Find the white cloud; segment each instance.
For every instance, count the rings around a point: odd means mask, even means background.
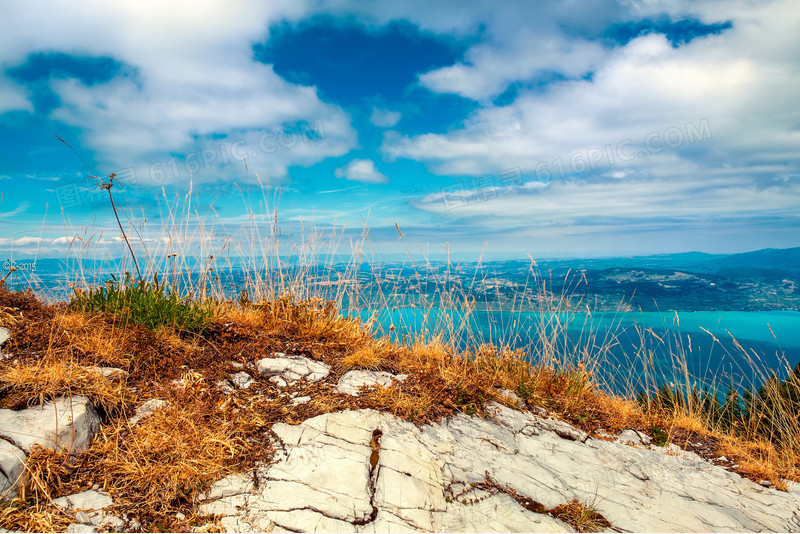
[[[276,75],[270,66],[255,62],[251,45],[265,39],[270,22],[295,18],[307,12],[304,2],[224,2],[220,1],[202,3],[145,1],[134,4],[117,4],[93,0],[73,7],[57,2],[16,2],[7,10],[15,14],[0,22],[0,64],[11,66],[22,63],[28,54],[41,51],[81,55],[112,57],[126,65],[128,77],[119,76],[108,83],[88,86],[73,78],[51,80],[51,88],[62,101],[50,117],[83,130],[82,139],[72,141],[76,148],[97,151],[101,165],[110,170],[133,166],[139,175],[149,180],[151,165],[167,162],[171,154],[199,154],[203,149],[216,148],[211,140],[234,134],[231,141],[248,140],[249,166],[260,155],[260,168],[278,179],[286,175],[288,165],[306,165],[345,153],[357,143],[349,116],[338,107],[320,101],[314,88],[292,85]],[[303,143],[273,151],[259,149],[259,138],[300,121],[324,123],[325,137],[314,141],[312,149]],[[242,166],[223,166],[221,157],[203,168],[211,181],[226,172],[242,176]],[[30,109],[30,103],[17,100],[15,107]],[[177,178],[167,173],[166,180]],[[189,178],[185,168],[181,175]]]
[[[603,52],[601,45],[582,39],[569,38],[559,33],[543,34],[523,26],[517,33],[506,36],[502,42],[481,43],[469,49],[466,55],[467,61],[421,74],[419,78],[422,85],[434,91],[452,93],[477,100],[495,97],[504,91],[511,83],[522,80],[528,80],[548,71],[571,78],[580,77],[591,71],[602,60]]]
[[[773,184],[756,191],[747,176],[732,180],[727,176],[711,176],[701,182],[672,175],[658,178],[577,180],[541,182],[528,182],[521,186],[499,187],[495,184],[473,189],[453,187],[442,192],[428,195],[418,201],[417,206],[422,210],[458,217],[480,217],[484,224],[504,225],[514,221],[525,221],[526,226],[572,226],[591,220],[597,227],[612,224],[634,224],[638,221],[657,221],[674,220],[702,221],[729,217],[744,218],[769,214],[782,217],[800,217],[800,181]]]
[[[674,49],[663,35],[652,34],[634,39],[625,46],[608,49],[596,66],[592,78],[551,84],[543,90],[521,90],[512,103],[501,107],[486,102],[460,125],[444,133],[386,137],[382,148],[388,157],[404,157],[424,162],[437,174],[496,174],[513,166],[533,175],[544,165],[551,173],[560,163],[571,176],[570,159],[577,154],[586,159],[587,153],[629,140],[636,156],[629,161],[611,161],[605,156],[599,160],[598,170],[614,165],[613,173],[634,172],[655,177],[664,172],[663,163],[687,172],[681,179],[702,180],[710,173],[725,171],[732,181],[745,174],[754,182],[764,172],[796,172],[800,154],[797,138],[800,110],[795,104],[800,88],[800,71],[794,67],[800,59],[800,34],[790,29],[800,24],[800,12],[790,8],[792,2],[773,2],[755,9],[741,9],[740,5],[713,3],[713,14],[701,16],[707,23],[733,19],[733,28]],[[686,134],[687,125],[698,126],[704,120],[710,126],[708,137],[697,143],[680,142],[655,155],[646,150],[645,142],[652,133],[663,136],[675,127]],[[479,84],[481,71],[475,67],[474,96],[496,92],[497,88]]]
[[[30,206],[30,201],[22,201],[18,206],[11,210],[7,212],[0,210],[0,219],[10,219],[21,215],[27,212]]]
[[[377,171],[372,160],[354,159],[345,166],[335,170],[334,174],[336,178],[367,183],[386,183],[389,181],[388,177]]]
[[[386,128],[395,126],[401,120],[401,115],[399,112],[373,107],[372,113],[370,117],[370,122],[376,126]]]
[[[42,238],[25,236],[27,237],[15,238],[0,238],[0,246],[21,246],[37,244],[48,241],[53,241],[51,240],[45,240]]]
[[[30,101],[27,92],[22,88],[8,80],[3,80],[0,84],[0,113],[4,113],[10,111],[33,111],[33,106]]]

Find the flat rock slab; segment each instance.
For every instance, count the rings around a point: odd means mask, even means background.
[[[269,380],[277,385],[282,387],[293,384],[302,379],[306,379],[310,381],[317,381],[326,377],[330,372],[330,367],[326,364],[301,356],[291,355],[286,355],[282,353],[275,353],[275,357],[262,359],[256,362],[256,369],[262,376],[269,377]]]
[[[386,387],[391,385],[395,381],[402,381],[406,379],[407,375],[396,375],[383,371],[357,370],[351,370],[344,374],[337,383],[336,392],[353,396],[359,396],[360,392],[360,388],[378,386]]]
[[[52,503],[65,511],[75,514],[75,518],[80,522],[71,524],[68,528],[68,532],[94,532],[98,526],[105,531],[111,530],[120,532],[125,526],[125,521],[118,517],[104,512],[105,509],[113,506],[113,500],[109,495],[93,490],[83,492],[55,499]]]
[[[440,531],[465,532],[547,532],[572,531],[566,523],[523,507],[519,498],[532,499],[550,509],[575,499],[593,506],[619,531],[687,531],[788,532],[800,530],[800,487],[791,483],[789,493],[765,488],[689,454],[679,455],[672,449],[649,450],[590,438],[569,425],[493,404],[489,420],[461,415],[419,428],[398,418],[372,410],[350,410],[318,416],[297,425],[276,424],[273,428],[276,453],[273,463],[259,467],[253,473],[229,475],[212,486],[199,510],[201,514],[220,514],[222,527],[233,530],[335,532]],[[486,473],[495,484],[486,487]]]
[[[37,444],[46,449],[63,450],[75,454],[85,451],[89,448],[93,436],[100,429],[100,419],[89,400],[83,396],[76,396],[69,398],[61,397],[39,406],[17,411],[0,408],[0,436],[26,452],[30,452],[32,446]]]

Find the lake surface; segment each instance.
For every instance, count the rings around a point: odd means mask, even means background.
[[[426,312],[411,308],[400,308],[392,310],[378,310],[376,317],[376,330],[401,339],[424,330],[430,336],[440,332],[456,339],[456,348],[463,349],[484,342],[525,350],[532,361],[550,360],[553,353],[560,364],[576,364],[581,361],[593,370],[598,381],[606,388],[621,393],[634,393],[641,389],[666,383],[706,385],[725,391],[732,385],[738,389],[757,387],[773,372],[783,378],[800,360],[800,312],[773,311],[769,312],[626,312],[584,313],[510,313],[477,311],[467,315],[462,312],[434,310]],[[359,317],[368,321],[374,312],[360,312]]]

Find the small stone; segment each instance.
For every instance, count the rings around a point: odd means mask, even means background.
[[[720,456],[715,459],[718,462],[726,462],[728,461],[727,457],[723,456]]]
[[[215,385],[225,394],[229,394],[235,391],[235,387],[231,383],[229,380],[219,380]]]
[[[122,519],[114,515],[106,515],[101,513],[102,518],[98,525],[105,531],[109,531],[120,532],[125,528],[126,522]]]
[[[169,406],[168,402],[161,399],[151,399],[143,404],[135,410],[135,415],[129,420],[129,424],[132,426],[138,423],[143,418],[157,411]]]
[[[300,404],[305,404],[311,401],[311,397],[309,396],[300,396],[302,397],[297,397],[293,399],[290,401],[293,406],[302,405]]]
[[[764,479],[759,481],[759,485],[760,485],[766,488],[770,488],[774,485],[768,480]]]
[[[179,512],[178,511],[175,515],[176,519],[182,521],[186,519],[186,517],[183,513]]]
[[[112,505],[113,501],[111,497],[97,491],[89,490],[83,492],[58,498],[52,501],[57,506],[71,511],[78,510],[99,511]],[[94,517],[90,512],[89,517]]]
[[[91,371],[95,372],[99,374],[105,378],[112,380],[119,379],[123,379],[127,377],[129,373],[122,369],[111,367],[88,367],[87,369]]]
[[[260,375],[269,377],[269,380],[280,387],[284,387],[294,383],[302,379],[306,379],[310,381],[317,381],[326,377],[330,371],[330,367],[326,364],[301,356],[287,356],[282,353],[275,353],[275,358],[265,358],[260,360],[255,364]]]
[[[339,393],[359,397],[361,387],[368,387],[377,386],[388,387],[395,381],[403,381],[403,375],[397,376],[384,371],[353,370],[344,374],[340,379],[335,390]]]
[[[564,439],[584,443],[589,437],[587,433],[565,422],[556,419],[548,418],[546,419],[539,419],[536,424],[539,429],[552,432]]]
[[[24,463],[26,459],[26,455],[22,449],[3,439],[0,439],[0,501],[5,500],[11,500],[18,495],[18,490],[22,477],[25,468]]]
[[[254,380],[249,374],[243,371],[239,371],[241,372],[231,375],[230,376],[230,380],[237,389],[247,389],[253,384]]]
[[[9,338],[10,334],[8,329],[3,327],[0,327],[0,348],[2,347]],[[5,359],[5,354],[4,356],[1,350],[0,351],[0,359]]]

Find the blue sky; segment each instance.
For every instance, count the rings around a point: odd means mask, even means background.
[[[172,207],[179,211],[191,200],[189,230],[205,253],[232,240],[246,249],[255,229],[267,236],[276,214],[284,246],[333,233],[345,246],[369,228],[365,249],[383,258],[410,250],[476,259],[483,249],[486,258],[629,255],[687,251],[728,252],[800,246],[800,10],[794,2],[614,0],[513,2],[295,0],[267,2],[4,2],[0,38],[0,257],[63,256],[89,244],[112,255],[123,253],[108,200],[89,176],[116,173],[123,183],[111,189],[139,245],[161,253],[180,247],[175,231],[165,236]]]

